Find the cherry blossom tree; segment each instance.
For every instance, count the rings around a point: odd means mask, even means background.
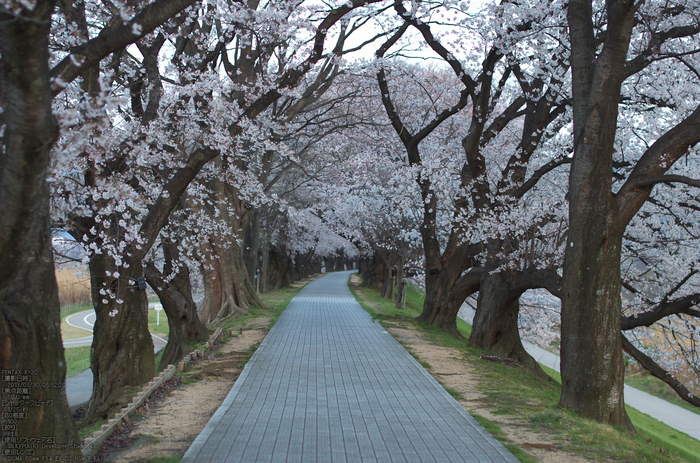
[[[317,10],[292,10],[285,4],[268,5],[266,11],[257,11],[257,5],[210,6],[165,26],[137,44],[142,58],[125,52],[106,66],[93,69],[91,85],[69,88],[74,94],[62,104],[66,106],[64,124],[72,129],[64,137],[55,171],[62,186],[55,196],[65,201],[60,219],[71,226],[76,237],[93,251],[90,260],[97,319],[92,364],[95,381],[87,420],[101,418],[124,400],[123,388],[149,379],[154,371],[152,344],[144,323],[146,296],[137,285],[143,272],[143,263],[180,199],[197,175],[203,176],[201,184],[208,183],[208,193],[189,195],[192,202],[209,208],[237,235],[230,241],[237,244],[253,199],[262,191],[248,165],[260,161],[257,148],[268,141],[277,124],[264,112],[286,95],[297,95],[294,89],[308,73],[324,74],[316,69],[316,63],[333,61],[333,51],[325,48],[327,32],[339,29],[337,43],[341,43],[345,26],[339,22],[346,13],[372,3],[363,1]],[[204,271],[221,269],[218,279],[205,274],[205,282],[222,282],[225,275],[233,279],[207,292],[201,319],[206,322],[223,315],[220,308],[229,306],[225,296],[210,304],[219,289],[233,289],[235,307],[258,301],[243,266],[240,246],[227,246],[210,240],[203,244]],[[166,55],[171,64],[162,72],[158,63]],[[77,101],[80,117],[71,117],[70,110]],[[306,24],[300,36],[296,26]],[[227,49],[228,44],[235,44],[233,52]]]
[[[3,270],[0,279],[0,304],[2,315],[2,337],[6,343],[1,355],[3,369],[30,373],[29,381],[55,384],[56,387],[31,388],[30,398],[46,405],[30,408],[25,418],[18,419],[16,433],[22,438],[38,438],[53,435],[57,444],[67,448],[37,449],[34,453],[35,458],[44,455],[79,456],[77,434],[69,412],[63,384],[65,379],[65,361],[61,344],[58,303],[50,236],[49,187],[46,180],[51,148],[59,133],[59,127],[52,110],[52,101],[72,81],[106,56],[122,49],[193,3],[189,1],[156,1],[129,18],[112,25],[109,29],[89,40],[76,31],[74,44],[64,58],[53,56],[49,49],[49,38],[55,25],[54,14],[55,1],[37,1],[33,2],[4,2],[0,8],[0,49],[2,56],[0,79],[2,106],[3,155],[0,160],[0,258]]]
[[[426,302],[419,320],[436,325],[458,336],[455,323],[458,310],[467,296],[479,292],[478,307],[470,342],[496,355],[514,358],[545,377],[534,360],[523,349],[517,328],[519,296],[529,288],[546,287],[557,292],[556,263],[562,241],[548,239],[551,232],[562,234],[563,198],[550,196],[540,182],[545,175],[569,163],[568,145],[560,131],[570,123],[565,83],[568,64],[562,40],[565,36],[560,8],[555,3],[524,16],[514,5],[493,6],[490,16],[492,23],[480,30],[486,53],[472,52],[469,59],[479,58],[478,64],[458,59],[433,33],[429,19],[419,19],[420,10],[409,12],[396,2],[395,9],[406,25],[377,52],[380,57],[393,46],[408,26],[415,28],[429,47],[450,67],[461,91],[446,102],[438,102],[431,90],[431,117],[417,123],[411,112],[416,103],[402,104],[396,91],[392,89],[384,66],[377,74],[383,103],[390,120],[406,151],[409,164],[419,169],[417,178],[423,200],[423,222],[421,226],[426,268]],[[454,140],[440,148],[443,158],[431,158],[429,144],[440,131],[447,131]],[[453,122],[450,131],[443,127],[448,120]],[[547,50],[544,58],[534,51]],[[538,33],[544,30],[550,31],[539,39]]]
[[[568,10],[568,21],[570,29],[574,119],[574,155],[570,183],[569,232],[565,255],[562,312],[562,372],[563,388],[560,406],[574,410],[582,416],[632,428],[624,408],[623,391],[624,364],[622,355],[620,281],[621,250],[625,229],[646,201],[655,184],[685,179],[664,174],[700,140],[700,110],[695,99],[687,93],[689,82],[697,83],[698,76],[695,64],[698,32],[697,3],[613,1],[603,5],[585,1],[571,1]],[[679,104],[674,111],[661,111],[651,120],[637,119],[632,128],[644,127],[643,142],[626,153],[625,160],[634,166],[620,185],[613,188],[613,164],[619,144],[618,123],[625,99],[638,91],[648,98],[672,99]]]

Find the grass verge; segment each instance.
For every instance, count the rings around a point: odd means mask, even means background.
[[[81,346],[83,347],[66,348],[65,351],[67,370],[66,376],[69,377],[73,376],[89,368],[90,366],[90,358],[91,346]]]
[[[254,307],[250,308],[243,313],[232,316],[222,321],[218,326],[223,327],[225,332],[237,329],[263,329],[270,330],[283,311],[304,286],[314,279],[308,279],[296,283],[292,286],[259,294],[260,299],[266,304],[272,308],[271,310]]]
[[[661,380],[646,372],[639,374],[626,374],[625,379],[625,383],[629,385],[686,409],[700,415],[700,408],[692,405],[680,398],[677,393]]]
[[[544,383],[520,367],[511,367],[498,363],[483,361],[479,357],[483,352],[467,346],[466,339],[459,340],[437,329],[420,324],[410,319],[411,313],[408,309],[401,312],[408,317],[399,319],[381,317],[385,313],[393,316],[392,303],[381,298],[378,292],[350,284],[357,301],[374,317],[380,319],[387,328],[397,323],[420,332],[432,344],[459,350],[477,382],[477,388],[484,398],[463,403],[481,424],[491,432],[522,462],[541,461],[533,449],[544,449],[548,453],[556,452],[565,462],[571,456],[588,461],[605,461],[683,463],[700,461],[700,442],[634,410],[628,411],[638,433],[633,434],[621,429],[581,418],[569,411],[557,408],[562,388],[558,382]],[[548,370],[553,377],[558,378],[558,373]],[[462,335],[466,335],[467,330],[461,328]],[[451,390],[452,395],[462,392]]]

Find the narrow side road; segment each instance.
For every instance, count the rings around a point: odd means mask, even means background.
[[[92,395],[93,379],[92,370],[88,369],[87,370],[66,379],[66,393],[69,406],[73,411],[88,401]],[[80,311],[67,317],[65,322],[72,326],[92,333],[95,321],[95,314],[94,310]],[[63,341],[64,348],[87,346],[92,345],[93,335]],[[167,340],[153,334],[154,352],[157,353],[166,346]]]
[[[624,399],[626,404],[647,415],[700,441],[700,415],[628,385],[624,387]],[[523,341],[523,345],[528,353],[541,364],[560,373],[560,361],[559,356],[528,342]],[[475,314],[474,310],[465,303],[460,310],[459,317],[471,324]]]

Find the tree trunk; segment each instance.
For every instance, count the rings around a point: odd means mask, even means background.
[[[541,379],[549,378],[532,356],[526,352],[521,340],[518,327],[519,303],[519,298],[522,292],[513,290],[512,277],[508,272],[491,273],[485,271],[479,290],[476,313],[474,319],[469,345],[485,350],[488,354],[515,360]]]
[[[359,272],[363,281],[362,285],[369,288],[378,289],[383,288],[385,280],[385,266],[384,262],[376,252],[369,258],[362,258]]]
[[[145,289],[139,289],[136,279],[143,275],[141,261],[130,262],[128,267],[121,266],[122,274],[115,278],[113,273],[118,271],[113,259],[105,254],[97,254],[90,260],[91,289],[96,318],[91,355],[91,367],[93,374],[93,391],[88,407],[86,422],[90,423],[107,418],[114,409],[126,405],[129,398],[126,394],[130,387],[140,385],[150,380],[155,375],[155,360],[153,343],[148,328],[148,303]]]
[[[480,272],[473,271],[461,276],[461,266],[455,265],[447,265],[440,272],[430,271],[426,274],[426,295],[423,310],[420,316],[416,318],[417,321],[436,326],[458,338],[463,338],[457,329],[456,324],[457,314],[462,304],[468,296],[479,290]]]
[[[319,273],[314,271],[314,263],[315,251],[311,250],[304,255],[297,253],[294,262],[293,270],[294,269],[292,281],[304,280],[314,273]],[[325,259],[318,259],[322,264],[320,265],[325,265]],[[328,267],[326,265],[326,271],[328,271]]]
[[[269,291],[270,271],[270,252],[269,245],[264,244],[261,248],[261,264],[259,272],[257,276],[258,280],[258,293],[264,293]]]
[[[567,14],[571,40],[572,94],[574,121],[574,154],[569,183],[569,232],[564,261],[563,274],[561,363],[562,383],[561,407],[572,409],[582,417],[634,429],[624,407],[623,393],[624,367],[622,353],[620,326],[621,308],[620,253],[624,229],[632,216],[618,205],[612,190],[612,170],[621,86],[626,76],[625,65],[637,7],[633,2],[606,2],[607,33],[602,48],[596,40],[591,0],[570,0]],[[645,200],[636,198],[637,209]]]
[[[575,212],[572,204],[569,244],[565,255],[562,313],[561,369],[563,386],[560,406],[571,409],[581,416],[615,425],[633,428],[624,406],[623,390],[624,386],[624,362],[622,351],[620,327],[621,307],[620,258],[622,234],[609,229],[609,217],[598,220],[601,216],[593,213],[588,216]]]
[[[384,282],[382,288],[382,298],[392,300],[392,297],[394,288],[393,273],[393,269],[391,257],[387,260],[381,258],[385,268],[385,275]]]
[[[189,269],[186,264],[177,262],[177,245],[170,241],[164,241],[163,246],[165,262],[163,273],[159,271],[153,262],[148,262],[143,269],[148,283],[158,295],[168,319],[169,331],[168,342],[165,348],[158,367],[159,371],[164,369],[168,364],[174,364],[191,351],[190,343],[208,340],[209,332],[200,321],[192,295]],[[176,272],[173,263],[180,266]]]
[[[233,243],[227,246],[222,245],[216,237],[210,237],[203,247],[206,256],[202,268],[205,291],[205,297],[200,312],[200,320],[206,325],[218,320],[243,311],[254,305],[263,308],[269,308],[258,296],[253,285],[248,276],[240,247]]]
[[[200,312],[200,319],[206,326],[215,320],[239,313],[251,306],[251,299],[246,292],[246,288],[241,284],[239,276],[234,274],[241,269],[236,269],[233,249],[218,244],[216,238],[210,237],[207,243],[204,247],[206,255],[202,268],[205,292],[205,297]]]
[[[263,280],[267,285],[266,291],[282,288],[290,286],[293,281],[293,265],[292,260],[288,255],[285,248],[272,247],[268,252],[268,268],[271,268],[267,272],[268,276],[264,276]]]
[[[397,290],[396,301],[395,306],[399,309],[405,309],[405,299],[407,288],[406,283],[403,277],[405,264],[406,256],[404,252],[400,252],[399,257],[397,271]]]
[[[47,381],[56,387],[31,387],[28,393],[18,397],[4,393],[2,413],[10,413],[12,407],[19,406],[26,415],[16,418],[3,418],[3,440],[0,444],[0,452],[11,451],[6,444],[21,443],[23,439],[53,438],[59,449],[38,448],[32,452],[32,457],[57,456],[75,458],[80,457],[79,441],[64,389],[66,366],[60,331],[60,312],[51,243],[49,201],[49,189],[46,180],[50,149],[58,134],[58,126],[51,112],[51,95],[48,76],[48,37],[54,1],[32,2],[33,8],[14,15],[5,12],[0,19],[0,49],[3,65],[0,69],[1,97],[4,114],[0,115],[0,120],[5,126],[0,163],[0,335],[2,342],[0,357],[1,370],[16,371],[23,377],[11,378],[3,371],[1,386],[10,388],[14,381],[27,381],[41,385]],[[37,406],[23,407],[14,400],[35,401]]]
[[[256,273],[258,269],[258,256],[259,246],[260,220],[261,212],[259,208],[256,208],[252,211],[250,219],[245,229],[243,245],[244,253],[243,251],[245,265],[248,272],[248,277],[251,282],[255,282]]]

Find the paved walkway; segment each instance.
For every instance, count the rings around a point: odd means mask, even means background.
[[[377,323],[356,303],[346,285],[350,272],[340,272],[328,275],[307,285],[292,301],[247,365],[224,402],[184,456],[182,462],[508,462],[518,461],[489,434]]]

